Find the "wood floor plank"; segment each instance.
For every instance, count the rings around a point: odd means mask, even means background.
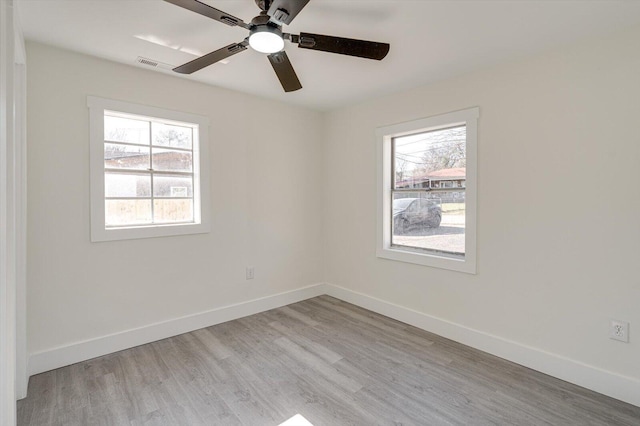
[[[77,426],[110,425],[221,425],[276,426],[299,413],[315,425],[640,425],[640,408],[604,396],[330,297],[321,296],[298,303],[105,356],[34,376],[30,380],[28,397],[18,402],[18,425]]]

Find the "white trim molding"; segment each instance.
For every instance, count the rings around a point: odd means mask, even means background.
[[[33,375],[130,348],[229,321],[280,307],[322,295],[326,293],[325,284],[316,284],[298,289],[230,305],[199,313],[157,323],[63,346],[32,354],[29,361],[29,374]]]
[[[0,424],[6,425],[16,424],[16,400],[25,396],[27,379],[26,370],[26,289],[26,158],[25,115],[26,85],[24,41],[18,18],[15,0],[0,1]]]
[[[15,174],[16,182],[16,335],[16,399],[26,398],[29,377],[27,364],[28,360],[27,347],[27,232],[27,130],[26,124],[27,116],[26,100],[27,96],[26,54],[25,43],[19,17],[19,7],[14,7],[15,64],[14,69],[14,85],[16,154],[15,158],[16,166]]]
[[[442,319],[338,286],[326,284],[327,294],[333,297],[394,319],[507,360],[608,396],[640,407],[640,381],[634,378],[620,375],[558,355]]]

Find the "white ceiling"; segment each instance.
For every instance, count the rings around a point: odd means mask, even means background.
[[[230,58],[228,64],[218,63],[186,77],[163,69],[158,71],[222,87],[320,110],[327,110],[421,85],[496,63],[511,60],[583,38],[595,37],[640,24],[640,1],[631,0],[577,1],[550,0],[454,1],[312,0],[285,31],[291,33],[308,32],[391,43],[390,54],[381,62],[303,49],[287,42],[286,50],[304,87],[296,92],[284,93],[265,55],[250,49]],[[25,38],[132,65],[147,68],[135,62],[139,56],[178,66],[195,58],[190,52],[208,53],[230,43],[243,41],[248,32],[238,27],[233,28],[160,0],[17,0]],[[202,0],[211,5],[248,22],[260,12],[253,0]]]

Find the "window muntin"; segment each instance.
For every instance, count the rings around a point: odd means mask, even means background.
[[[465,252],[465,197],[466,165],[466,126],[462,125],[392,138],[392,185],[390,193],[392,199],[391,232],[391,246],[434,252],[464,258]],[[409,206],[405,200],[412,200]]]
[[[101,241],[201,233],[209,231],[208,214],[209,207],[207,153],[208,119],[201,116],[89,96],[87,101],[90,109],[91,163],[91,231],[92,241]]]
[[[378,151],[377,159],[378,171],[377,245],[375,254],[381,258],[476,274],[476,265],[477,121],[479,114],[479,108],[468,109],[378,128],[376,132]],[[393,220],[403,208],[413,217],[404,217],[410,222],[407,230],[400,228],[404,225]],[[464,140],[464,146],[458,143],[459,152],[454,156],[455,148],[441,142],[455,140],[450,133],[457,133],[457,140]],[[450,161],[442,161],[441,148],[446,148],[451,151]],[[409,146],[409,142],[432,138],[431,146],[425,140]],[[440,226],[448,228],[445,236],[441,235]]]

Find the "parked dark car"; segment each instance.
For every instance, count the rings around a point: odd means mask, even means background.
[[[440,226],[442,214],[441,204],[439,200],[433,199],[405,198],[393,200],[393,206],[394,234],[402,234],[415,227],[423,227],[436,228]]]

